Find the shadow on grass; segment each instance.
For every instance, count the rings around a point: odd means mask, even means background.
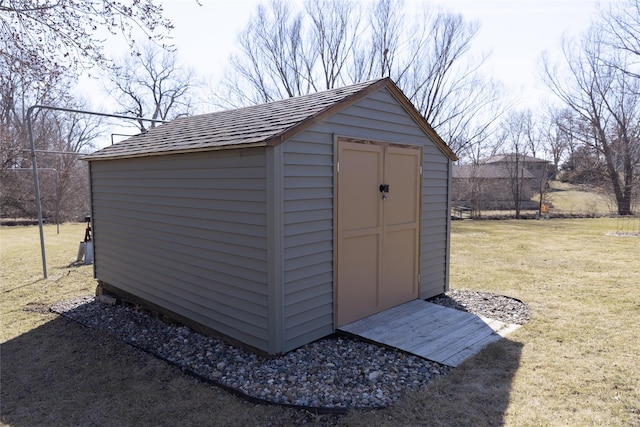
[[[47,323],[1,345],[0,410],[2,423],[18,427],[45,425],[289,425],[305,424],[326,425],[472,425],[476,426],[503,425],[513,378],[518,368],[522,345],[505,339],[492,344],[422,391],[408,395],[386,410],[368,412],[352,411],[345,417],[315,416],[303,412],[252,404],[181,374],[179,370],[110,336],[103,335],[60,316]]]
[[[281,408],[257,407],[182,374],[175,368],[110,336],[102,335],[66,319],[59,317],[1,345],[0,410],[2,422],[11,426],[22,427],[42,425],[237,425],[264,424],[285,425],[291,422],[291,414]]]
[[[467,360],[452,371],[445,377],[438,379],[422,391],[409,394],[396,405],[378,413],[364,412],[352,412],[344,421],[345,425],[354,426],[389,425],[434,426],[472,426],[476,427],[505,425],[505,417],[509,404],[513,381],[520,364],[520,360],[523,344],[503,339],[489,345],[475,356]]]
[[[409,420],[419,423],[427,421],[427,425],[452,425],[493,426],[505,424],[505,416],[509,403],[513,380],[520,364],[523,344],[505,339],[503,339],[488,346],[475,356],[467,360],[451,372],[447,377],[432,384],[425,392],[417,394],[406,399],[404,408]]]

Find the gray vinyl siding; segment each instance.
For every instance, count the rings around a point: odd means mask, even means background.
[[[91,162],[93,219],[96,261],[95,268],[96,277],[100,280],[255,347],[266,351],[268,346],[267,233],[266,214],[266,173],[264,148]]]
[[[421,245],[421,276],[420,297],[424,299],[440,294],[448,290],[448,265],[449,259],[448,238],[450,230],[449,203],[449,171],[451,167],[451,162],[447,157],[440,155],[440,151],[436,147],[426,146],[423,152],[422,220]]]
[[[332,333],[333,329],[333,149],[333,136],[329,133],[309,130],[284,143],[283,166],[284,270],[284,341],[286,350],[292,349]]]
[[[284,285],[285,329],[284,333],[285,351],[319,338],[333,332],[333,212],[334,135],[394,143],[418,145],[423,146],[422,228],[421,239],[421,273],[420,296],[425,298],[442,293],[446,287],[446,278],[448,218],[448,178],[449,160],[416,124],[386,89],[375,93],[325,120],[284,143],[283,165],[284,183],[283,199],[284,219]]]

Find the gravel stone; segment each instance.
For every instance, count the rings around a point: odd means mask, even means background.
[[[403,352],[340,336],[332,336],[303,346],[284,355],[268,358],[231,345],[221,340],[203,335],[184,326],[165,323],[145,311],[126,306],[102,303],[93,297],[84,297],[53,304],[51,310],[93,329],[110,334],[130,344],[190,371],[195,375],[223,386],[232,388],[250,397],[274,403],[316,408],[376,408],[390,406],[408,392],[425,388],[437,377],[446,375],[453,368]],[[526,305],[515,299],[485,293],[455,290],[428,301],[511,323],[523,324],[530,317]]]
[[[428,299],[427,301],[492,319],[514,324],[523,325],[529,321],[530,311],[526,304],[519,300],[510,297],[483,292],[464,290],[452,290],[444,294]]]

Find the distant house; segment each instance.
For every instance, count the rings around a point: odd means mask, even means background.
[[[451,168],[456,156],[390,79],[382,79],[295,98],[234,110],[180,118],[89,155],[95,272],[100,288],[155,309],[193,327],[223,336],[269,354],[283,353],[327,335],[343,325],[410,300],[438,295],[448,290],[450,225],[449,206]]]
[[[509,171],[513,171],[517,162],[534,176],[536,181],[534,190],[538,188],[538,184],[548,176],[549,172],[549,161],[521,154],[510,153],[492,157],[483,162],[485,164],[499,166]]]
[[[505,155],[495,156],[479,164],[471,165],[454,165],[452,171],[453,184],[452,193],[452,202],[454,206],[463,206],[477,210],[491,210],[514,209],[515,202],[514,189],[515,180],[518,179],[519,189],[519,204],[522,209],[536,209],[538,204],[530,199],[539,191],[540,185],[548,174],[548,161],[528,156],[512,154]]]

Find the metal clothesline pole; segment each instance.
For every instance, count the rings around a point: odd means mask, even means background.
[[[102,113],[83,110],[43,105],[33,105],[27,109],[27,120],[28,134],[30,145],[30,149],[34,179],[35,193],[38,216],[43,272],[44,279],[48,278],[46,262],[46,254],[44,240],[42,209],[40,197],[40,192],[36,152],[48,152],[43,150],[36,150],[33,136],[32,125],[32,114],[35,109],[42,109],[74,113],[93,115],[97,116],[139,121],[146,121],[154,123],[168,123],[164,120],[150,119],[130,116]],[[50,152],[52,153],[61,154],[66,152]]]

